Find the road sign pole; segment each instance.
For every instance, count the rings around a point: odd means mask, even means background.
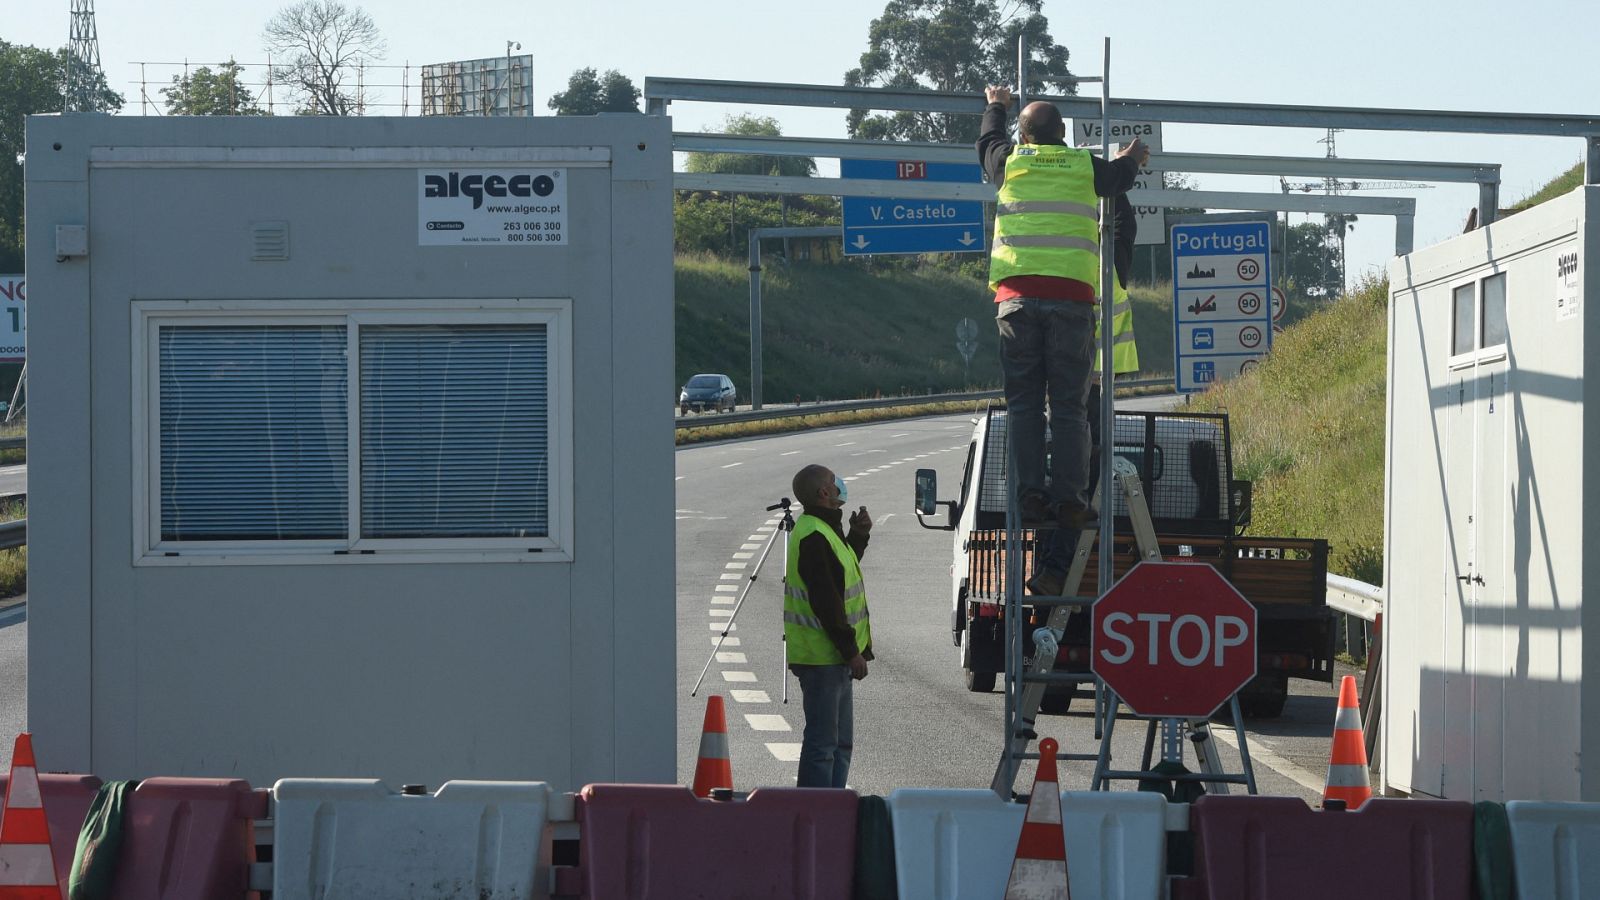
[[[757,229],[751,229],[748,239],[749,257],[749,283],[750,357],[752,410],[760,410],[762,406],[762,344],[760,235]]]
[[[1108,449],[1115,446],[1113,339],[1114,274],[1115,204],[1106,199],[1102,203],[1100,270],[1100,308],[1101,326],[1100,359],[1102,387],[1100,417],[1101,453],[1099,478],[1102,485],[1112,484],[1114,454]],[[1105,550],[1112,546],[1114,504],[1110,496],[1104,494],[1099,514],[1100,552],[1098,558],[1097,594],[1103,595],[1110,589],[1113,578],[1113,554]],[[1110,99],[1109,92],[1110,54],[1110,38],[1105,37],[1103,47],[1103,69],[1101,82],[1102,156],[1110,161]]]

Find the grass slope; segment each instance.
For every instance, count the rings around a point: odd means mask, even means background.
[[[1000,387],[1000,374],[992,292],[978,279],[930,267],[910,271],[853,260],[835,264],[763,264],[764,401],[832,400]],[[722,372],[734,378],[742,402],[749,401],[749,289],[746,263],[699,255],[679,255],[675,268],[676,387],[698,372]],[[1171,289],[1159,284],[1132,290],[1143,377],[1170,375],[1172,368]],[[968,375],[956,346],[955,327],[963,317],[974,320],[977,346]]]
[[[1254,514],[1250,531],[1254,534],[1327,538],[1331,546],[1331,570],[1371,583],[1381,582],[1382,556],[1387,282],[1366,281],[1347,296],[1310,315],[1278,337],[1271,355],[1251,373],[1216,387],[1193,400],[1196,410],[1230,412],[1234,447],[1235,477],[1254,481]]]
[[[1553,179],[1542,188],[1513,206],[1514,210],[1521,211],[1546,201],[1568,193],[1583,183],[1583,164],[1579,162],[1562,174]]]

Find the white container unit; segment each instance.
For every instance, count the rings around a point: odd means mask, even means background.
[[[547,781],[558,791],[597,781],[671,781],[675,774],[672,422],[664,391],[672,385],[671,122],[652,116],[502,118],[156,117],[61,115],[28,120],[28,284],[35,303],[30,340],[30,531],[29,725],[51,767],[115,778],[231,775],[264,785],[292,775],[371,775],[392,784],[439,784],[450,778]]]
[[[1384,589],[1383,784],[1393,791],[1462,800],[1600,800],[1600,691],[1584,691],[1583,674],[1600,670],[1600,552],[1600,482],[1587,476],[1590,460],[1600,458],[1600,416],[1586,417],[1590,383],[1600,392],[1600,320],[1588,309],[1598,286],[1591,258],[1600,258],[1600,187],[1582,187],[1562,197],[1390,262]]]

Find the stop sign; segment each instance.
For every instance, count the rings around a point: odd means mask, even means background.
[[[1092,606],[1091,669],[1139,716],[1206,718],[1256,675],[1256,609],[1208,563],[1140,562]]]

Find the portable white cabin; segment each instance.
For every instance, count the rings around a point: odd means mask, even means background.
[[[1586,417],[1588,401],[1600,395],[1600,318],[1585,309],[1598,281],[1589,257],[1600,259],[1600,187],[1590,186],[1390,262],[1385,537],[1385,590],[1382,770],[1384,787],[1397,792],[1465,800],[1600,800],[1600,690],[1585,691],[1582,676],[1600,667],[1600,480],[1586,478],[1588,460],[1600,453],[1600,416]]]
[[[446,779],[533,779],[570,791],[589,781],[675,780],[673,432],[666,392],[672,385],[671,122],[646,116],[504,118],[148,117],[69,115],[29,119],[26,169],[27,269],[31,284],[29,720],[43,767],[125,778],[158,775],[241,776],[264,786],[283,776],[354,776],[435,785]]]

